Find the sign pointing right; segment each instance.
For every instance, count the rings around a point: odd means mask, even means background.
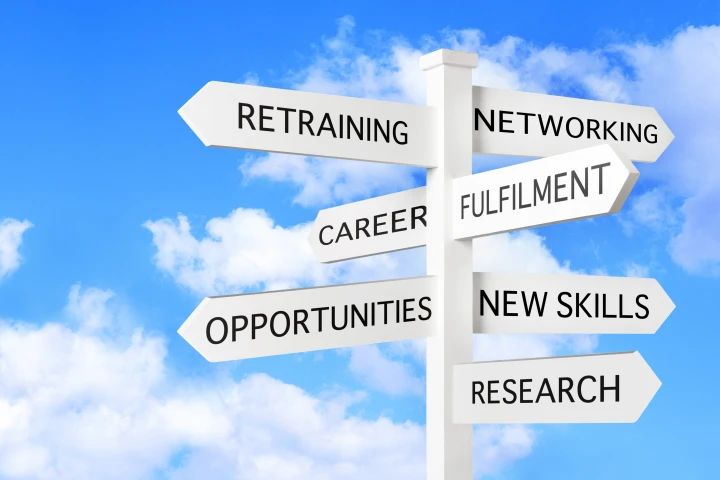
[[[631,162],[623,158],[608,144],[593,147],[454,179],[453,184],[453,238],[458,239],[471,238],[608,214],[617,213],[623,205],[639,176],[639,172]]]
[[[655,162],[675,137],[653,107],[647,107],[493,88],[475,86],[472,93],[473,115],[473,153],[533,157],[545,157],[606,143],[610,144],[631,161]]]
[[[638,352],[633,352],[472,363],[453,366],[453,422],[460,424],[493,423],[635,423],[662,384]]]

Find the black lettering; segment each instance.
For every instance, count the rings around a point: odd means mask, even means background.
[[[531,392],[531,389],[525,389],[523,385],[527,382],[532,382],[532,379],[521,379],[520,382],[520,403],[533,403],[532,399],[526,400],[528,401],[524,400],[524,393],[528,393]]]
[[[416,221],[420,221],[425,227],[427,226],[425,218],[426,212],[426,206],[416,206],[411,208],[411,229],[415,229],[415,225]],[[416,211],[420,211],[420,215],[416,215]]]
[[[623,295],[619,293],[619,318],[633,318],[633,314],[624,315],[623,312]]]
[[[594,119],[588,119],[587,122],[587,138],[590,139],[591,137],[590,132],[594,132],[596,137],[598,140],[601,138],[597,130],[599,130],[598,129],[600,125],[599,121]],[[594,123],[594,126],[591,125]]]
[[[303,133],[303,126],[306,126],[309,131],[311,136],[315,136],[315,135],[310,124],[313,120],[313,116],[312,112],[305,110],[299,110],[299,134],[302,135]],[[309,119],[305,120],[303,119],[305,115],[309,115]]]
[[[595,401],[596,397],[597,396],[593,396],[591,399],[587,399],[583,396],[582,389],[582,385],[584,381],[588,379],[592,380],[592,382],[596,382],[596,381],[595,377],[589,375],[581,378],[578,383],[578,388],[577,390],[578,396],[582,402],[587,403],[591,403]]]
[[[640,304],[640,299],[643,298],[648,301],[649,297],[645,294],[641,294],[636,297],[636,304],[645,311],[645,313],[642,317],[640,314],[636,313],[635,316],[639,319],[646,319],[649,315],[649,310],[646,306],[641,303]]]
[[[573,382],[572,378],[566,377],[559,377],[559,403],[562,403],[563,393],[566,393],[570,400],[570,402],[574,403],[574,400],[570,392],[571,388],[572,390]],[[568,381],[570,385],[565,388],[563,386],[563,381]]]
[[[295,112],[298,110],[294,109],[281,107],[276,107],[277,110],[285,112],[284,113],[284,124],[285,126],[284,133],[289,133],[289,112]]]
[[[608,314],[606,311],[606,304],[607,294],[602,294],[602,304],[603,318],[617,318],[617,315],[613,314]]]
[[[504,111],[500,110],[499,113],[499,131],[502,133],[514,133],[514,130],[507,130],[504,128],[504,124],[507,123],[512,123],[512,120],[508,120],[504,119],[504,115],[507,114],[511,115],[514,113],[511,111]]]
[[[641,124],[638,124],[638,129],[639,130],[635,131],[631,123],[628,122],[626,125],[627,127],[627,141],[630,141],[630,137],[631,133],[635,138],[637,142],[641,142],[642,140],[641,134],[642,130]]]
[[[487,120],[480,110],[481,109],[475,108],[475,131],[479,130],[479,123],[478,121],[480,117],[488,129],[492,132],[494,132],[494,110],[491,110],[491,122],[488,122]]]
[[[522,297],[525,310],[526,316],[530,316],[532,314],[533,304],[535,304],[538,312],[538,316],[543,317],[547,296],[547,292],[543,292],[543,297],[542,304],[540,304],[539,296],[537,294],[534,290],[531,294],[529,304],[527,301],[526,296],[524,291],[522,291]]]
[[[362,316],[356,305],[353,304],[351,307],[351,327],[355,329],[355,317],[357,316],[360,322],[363,326],[367,327],[367,321],[368,317],[367,308],[367,303],[364,303],[364,310]]]
[[[618,122],[614,121],[608,126],[607,120],[603,120],[603,139],[606,140],[608,139],[608,134],[616,141],[618,140],[612,132],[611,130],[613,126]]]
[[[473,381],[472,384],[473,393],[472,398],[472,404],[476,404],[476,397],[479,398],[481,403],[485,404],[485,402],[482,396],[483,388],[484,390],[484,385],[482,382],[478,381]],[[479,386],[479,391],[478,389]]]
[[[585,301],[589,298],[591,294],[589,292],[580,302],[580,294],[576,292],[576,318],[579,318],[579,312],[581,308],[585,313],[586,313],[587,317],[592,318],[592,316],[584,306]]]
[[[347,138],[350,139],[350,132],[351,126],[359,140],[363,140],[363,132],[364,128],[363,117],[360,117],[360,121],[359,124],[360,128],[358,129],[356,125],[351,116],[347,116],[347,122],[348,126],[347,131]],[[368,134],[369,136],[369,131]]]
[[[339,232],[335,241],[335,243],[339,243],[339,241],[342,237],[346,237],[350,239],[348,240],[353,240],[353,238],[351,234],[351,232],[347,224],[348,223],[343,222],[340,227]]]
[[[465,200],[471,196],[470,194],[466,194],[461,196],[461,219],[464,219],[464,213],[465,209],[469,208],[469,205],[466,205]],[[474,193],[473,196],[474,197]],[[474,198],[473,199],[474,202]]]
[[[488,381],[488,393],[487,391],[488,404],[499,404],[501,400],[492,400],[492,396],[494,393],[498,393],[498,389],[493,389],[493,384],[499,384],[499,380],[492,380]]]
[[[371,235],[368,233],[367,228],[370,224],[369,219],[365,218],[359,218],[357,219],[356,220],[356,234],[355,238],[358,239],[360,238],[360,232],[362,231],[368,239]],[[360,226],[361,222],[364,222],[364,226]]]
[[[591,167],[591,169],[598,169],[599,173],[599,194],[603,194],[603,183],[602,168],[612,165],[608,161],[607,163],[596,165]]]
[[[286,312],[281,310],[276,312],[271,316],[270,323],[270,328],[272,335],[279,338],[284,336],[289,332],[291,325],[291,321],[289,316]],[[279,316],[284,316],[286,322],[286,326],[285,330],[280,333],[276,332],[275,327],[275,319]]]
[[[542,115],[538,113],[538,117],[541,129],[541,132],[543,136],[547,135],[548,129],[551,124],[552,126],[553,132],[556,137],[560,135],[559,134],[562,124],[563,117],[561,116],[559,117],[559,121],[556,127],[553,116],[551,115],[548,116],[548,120],[544,126],[543,123]]]
[[[509,389],[508,387],[508,383],[512,382],[513,386],[517,382],[513,379],[509,379],[504,382],[503,387],[506,392],[512,395],[512,399],[513,400],[509,401],[505,398],[503,398],[503,402],[506,404],[514,404],[517,399],[517,395],[514,391]]]
[[[310,333],[305,323],[308,318],[308,312],[303,309],[298,309],[294,311],[294,334],[297,335],[298,333],[298,325],[300,325],[306,333]],[[298,314],[300,313],[304,314],[302,320],[298,320]]]
[[[513,305],[517,303],[516,301],[512,301],[508,300],[508,296],[509,294],[516,295],[518,291],[503,291],[503,304],[504,302],[503,310],[504,316],[518,316],[518,314],[516,313],[512,313],[508,312],[508,305]]]
[[[243,103],[239,103],[239,129],[243,129],[243,119],[247,120],[252,130],[255,130],[255,127],[253,123],[251,118],[254,113],[254,108],[251,104]],[[243,110],[244,106],[249,108],[249,114],[243,114]]]
[[[228,325],[224,318],[220,317],[213,317],[208,323],[206,327],[206,337],[210,343],[215,344],[219,344],[223,342],[227,338],[228,332]],[[210,333],[212,324],[216,321],[220,321],[223,326],[223,334],[221,338],[217,341],[213,340]]]
[[[256,331],[261,329],[265,327],[267,323],[267,319],[266,315],[262,314],[252,314],[251,319],[252,327],[252,331],[251,338],[254,340],[256,337]],[[262,318],[262,324],[258,325],[256,321],[256,318]]]
[[[337,136],[329,113],[325,113],[322,120],[319,128],[317,132],[317,136],[321,136],[320,135],[322,131],[329,131],[335,139]],[[326,123],[330,125],[326,127]]]
[[[615,386],[611,387],[610,386],[606,387],[604,380],[604,375],[600,375],[600,403],[604,402],[604,395],[605,391],[609,391],[614,390],[615,392],[615,402],[620,402],[620,376],[615,374]]]
[[[248,325],[248,321],[247,317],[242,315],[237,315],[239,316],[232,316],[232,342],[236,342],[236,336],[237,332],[239,332],[245,329]],[[238,328],[237,325],[237,320],[242,318],[243,322],[243,323],[242,327]]]
[[[502,214],[503,208],[503,202],[508,200],[510,198],[508,197],[504,197],[503,194],[503,190],[509,188],[509,185],[505,185],[500,187],[500,205],[499,210]]]
[[[376,236],[383,235],[389,233],[386,231],[379,232],[378,228],[383,225],[386,225],[386,222],[378,222],[379,218],[381,217],[385,217],[388,215],[385,213],[383,214],[375,215],[374,218],[374,235]]]
[[[535,403],[539,403],[540,398],[545,396],[550,397],[551,402],[555,404],[555,399],[551,388],[548,379],[544,378],[537,396],[535,402]],[[547,393],[543,393],[546,389]]]
[[[329,307],[317,307],[315,308],[311,308],[312,313],[313,312],[318,312],[318,332],[322,332],[322,315],[323,311],[328,310],[329,310]]]
[[[413,298],[409,299],[403,299],[403,322],[408,322],[415,321],[415,318],[411,317],[408,316],[408,313],[414,311],[413,307],[408,308],[408,303],[414,302],[416,300]]]
[[[555,185],[554,193],[555,197],[555,202],[558,202],[565,201],[569,198],[565,197],[560,197],[558,193],[560,189],[565,188],[567,184],[559,184],[558,181],[559,177],[563,177],[563,176],[567,175],[566,171],[561,173],[557,174],[554,175]]]
[[[570,117],[566,122],[566,131],[568,135],[572,138],[578,138],[582,136],[584,132],[584,123],[577,117]],[[577,135],[573,135],[571,132],[570,125],[573,120],[576,120],[580,127],[580,131]]]
[[[379,119],[374,119],[374,131],[375,137],[374,141],[377,142],[378,140],[378,130],[387,143],[391,142],[390,141],[390,122],[388,119],[386,122],[386,126],[387,130],[383,130],[382,125],[378,120]]]
[[[547,195],[547,202],[549,205],[551,200],[550,191],[550,176],[548,176],[543,190],[544,191],[540,192],[538,182],[536,178],[534,181],[534,199],[533,206],[537,205],[538,200],[537,199],[539,193],[540,195],[540,202],[542,202]]]
[[[400,145],[404,145],[407,144],[407,133],[403,132],[399,134],[402,139],[402,141],[398,140],[398,133],[397,131],[398,125],[403,125],[401,126],[407,127],[407,124],[403,121],[396,121],[393,127],[393,138],[396,143]]]
[[[480,316],[484,316],[484,304],[487,300],[488,305],[495,316],[499,316],[499,293],[496,289],[495,294],[495,303],[494,305],[486,293],[482,288],[480,291]]]
[[[327,226],[322,227],[319,233],[319,240],[322,245],[328,245],[333,243],[333,242],[332,238],[329,242],[324,242],[323,239],[323,232],[327,229],[333,230],[333,227],[329,225],[325,225]]]
[[[401,213],[406,212],[406,208],[401,210],[395,211],[392,212],[391,217],[392,231],[393,233],[397,232],[406,231],[407,227],[400,228],[396,228],[397,224],[406,221],[405,217],[398,219],[396,218],[396,214],[400,214]]]
[[[259,126],[261,131],[266,131],[275,132],[274,128],[269,127],[265,128],[264,125],[264,121],[267,120],[272,120],[272,116],[265,116],[265,112],[264,111],[265,109],[274,110],[274,107],[270,106],[262,105],[259,106],[260,114],[260,119]]]
[[[423,305],[423,301],[427,300],[428,302],[432,301],[430,297],[422,297],[419,301],[419,308],[427,312],[427,316],[425,317],[420,316],[422,315],[418,315],[418,319],[422,321],[424,321],[430,319],[432,313],[430,308],[427,307]]]
[[[533,113],[517,112],[515,113],[524,117],[524,133],[527,134],[529,133],[528,121],[528,117],[532,116],[536,116],[537,115]]]
[[[575,188],[576,182],[584,197],[588,197],[588,183],[589,185],[588,176],[589,171],[587,167],[583,170],[585,170],[585,181],[584,186],[581,182],[579,177],[575,171],[572,171],[571,180],[571,199],[575,199]]]
[[[558,310],[557,315],[563,318],[566,318],[570,317],[572,313],[572,309],[571,305],[567,304],[568,303],[563,302],[562,297],[566,295],[570,297],[573,295],[569,292],[561,292],[558,296],[558,302],[564,306],[568,309],[568,313],[567,314],[563,314]]]
[[[651,144],[653,144],[657,143],[657,134],[655,133],[648,135],[648,129],[650,128],[654,128],[652,129],[657,130],[656,126],[652,124],[650,124],[645,127],[644,131],[644,135],[645,141]]]

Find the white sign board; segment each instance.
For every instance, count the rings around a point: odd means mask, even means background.
[[[179,110],[180,115],[206,146],[225,147],[272,152],[392,163],[428,167],[435,167],[434,146],[437,135],[434,109],[426,106],[373,100],[213,81],[208,83]]]
[[[406,249],[425,245],[425,236],[428,219],[426,205],[426,187],[421,187],[322,210],[320,210],[311,230],[309,241],[316,258],[321,262],[328,263],[382,253]]]
[[[453,191],[453,237],[459,239],[482,236],[614,213],[620,210],[640,174],[632,163],[622,158],[607,144],[454,179]]]
[[[453,366],[453,421],[460,424],[557,423],[635,423],[662,384],[638,352],[472,363]]]
[[[611,144],[620,154],[633,161],[654,163],[675,137],[654,108],[549,95],[475,86],[473,90],[473,152],[480,154],[521,156],[528,157],[546,157],[602,144]]]
[[[433,310],[437,303],[434,277],[420,277],[407,279],[249,294],[209,297],[205,298],[177,332],[210,362],[225,361],[411,339],[424,338],[433,334],[436,322]]]
[[[655,332],[676,307],[656,279],[645,278],[546,274],[517,274],[475,273],[473,281],[473,333],[505,334],[651,334]]]

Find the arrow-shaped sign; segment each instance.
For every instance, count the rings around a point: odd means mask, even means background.
[[[473,283],[473,311],[474,333],[505,334],[513,333],[532,334],[653,334],[676,307],[656,279],[645,278],[544,274],[517,274],[475,273]]]
[[[547,157],[601,144],[610,144],[628,159],[640,162],[655,162],[675,137],[654,108],[492,88],[475,86],[473,90],[473,152],[478,154],[509,155],[531,157]]]
[[[210,146],[392,163],[429,167],[435,166],[435,141],[437,137],[434,110],[427,106],[373,100],[213,81],[208,83],[179,110],[181,116],[206,146]]]
[[[640,174],[632,163],[622,158],[607,144],[454,179],[453,189],[453,235],[455,239],[475,237],[614,213],[620,210]]]
[[[662,384],[638,352],[473,363],[453,366],[453,421],[460,424],[553,423],[635,423]]]
[[[177,332],[210,362],[233,360],[420,338],[434,334],[435,322],[433,311],[436,306],[435,277],[419,277],[415,278],[250,294],[206,297]]]
[[[328,263],[382,253],[406,249],[426,245],[425,233],[428,221],[427,216],[425,186],[326,209],[320,210],[311,230],[309,241],[316,258],[321,262]]]

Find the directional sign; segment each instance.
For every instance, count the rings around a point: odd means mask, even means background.
[[[425,233],[427,225],[427,215],[425,187],[421,187],[322,210],[318,214],[311,231],[309,241],[317,259],[321,262],[328,263],[425,245]]]
[[[635,423],[662,384],[639,353],[635,352],[461,364],[453,366],[453,421],[460,424],[553,423]]]
[[[181,116],[206,146],[225,147],[273,152],[393,163],[429,167],[436,166],[435,141],[437,137],[434,111],[431,107],[425,106],[304,92],[214,81],[208,83],[179,110]]]
[[[205,298],[177,332],[209,361],[214,362],[319,350],[427,337],[434,333],[435,321],[433,310],[436,306],[435,277],[420,277],[407,279],[239,295],[233,295]]]
[[[475,86],[473,90],[473,152],[481,154],[545,157],[601,144],[609,143],[630,160],[641,162],[655,162],[675,137],[654,108],[492,88]]]
[[[608,145],[601,145],[577,151],[558,155],[455,179],[453,187],[453,235],[455,239],[475,237],[608,214],[617,213],[623,205],[638,177],[639,173],[632,163],[622,158]]]
[[[570,275],[474,273],[473,285],[473,324],[475,333],[506,333],[599,334],[653,334],[676,307],[656,280],[648,278]]]

